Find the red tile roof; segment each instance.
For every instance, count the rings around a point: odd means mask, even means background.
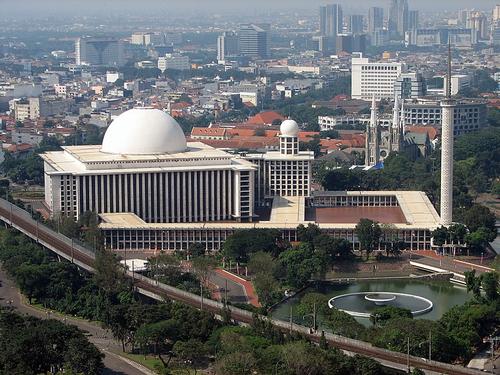
[[[255,115],[255,116],[251,117],[248,119],[248,123],[255,124],[270,125],[272,124],[274,120],[278,120],[282,121],[285,119],[282,115],[277,112],[273,111],[266,111]]]

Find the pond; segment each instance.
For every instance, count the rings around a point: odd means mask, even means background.
[[[471,298],[464,287],[441,281],[429,281],[406,279],[391,280],[385,279],[381,280],[360,281],[349,284],[327,283],[318,283],[308,288],[299,294],[276,307],[271,314],[274,318],[289,321],[291,305],[293,311],[305,294],[313,292],[324,294],[329,299],[338,296],[347,294],[358,293],[338,300],[339,308],[346,310],[368,313],[377,307],[376,303],[368,300],[363,297],[372,295],[397,296],[393,301],[384,303],[407,308],[414,311],[420,309],[414,304],[419,302],[408,300],[402,294],[415,296],[430,301],[433,308],[416,316],[415,319],[424,319],[437,320],[453,306],[463,304]],[[365,325],[371,324],[368,318],[356,316],[356,320]],[[295,323],[304,324],[304,318],[298,316],[293,318]],[[321,317],[317,318],[321,326]],[[334,306],[337,301],[331,301]],[[409,306],[404,306],[405,302]]]

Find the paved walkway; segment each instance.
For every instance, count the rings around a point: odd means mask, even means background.
[[[102,374],[109,375],[153,375],[153,372],[143,366],[128,359],[120,356],[117,353],[121,352],[121,344],[113,338],[111,333],[101,327],[96,323],[70,317],[47,310],[31,306],[25,303],[18,290],[14,282],[8,278],[4,270],[0,269],[0,306],[11,306],[20,313],[43,319],[54,319],[77,326],[81,330],[88,332],[87,336],[90,342],[97,346],[101,352],[105,354],[104,362],[105,368]]]
[[[253,285],[250,281],[246,280],[241,277],[227,271],[223,269],[217,268],[214,272],[220,277],[233,283],[240,285],[244,290],[246,296],[247,302],[251,304],[256,307],[260,307],[261,306],[258,300],[258,297]]]
[[[476,270],[477,273],[483,273],[488,272],[494,270],[490,268],[482,265],[460,260],[447,256],[442,256],[437,254],[433,251],[417,251],[412,253],[411,261],[413,261],[428,265],[434,267],[440,268],[445,270],[463,275],[465,271]]]

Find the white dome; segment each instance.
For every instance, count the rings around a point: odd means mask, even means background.
[[[282,136],[292,137],[296,137],[297,136],[299,131],[299,127],[296,121],[288,119],[283,121],[280,127],[280,131]]]
[[[185,135],[177,122],[169,115],[159,109],[136,108],[127,111],[118,116],[110,125],[105,134],[102,145],[101,151],[106,153],[121,154],[152,154],[175,153],[185,151],[187,147]]]

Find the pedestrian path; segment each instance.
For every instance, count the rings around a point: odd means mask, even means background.
[[[251,282],[243,278],[223,269],[218,268],[215,271],[218,275],[242,286],[248,299],[248,303],[256,307],[261,307],[260,303],[259,303],[257,294]]]

